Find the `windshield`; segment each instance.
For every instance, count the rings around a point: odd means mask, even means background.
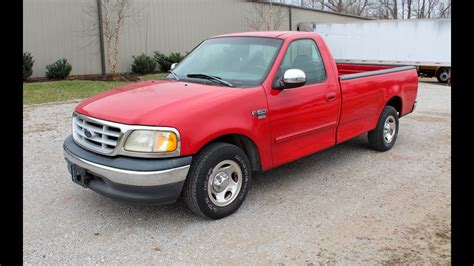
[[[237,87],[246,87],[259,85],[263,81],[275,58],[283,40],[270,38],[246,37],[221,37],[207,40],[203,42],[195,49],[181,62],[176,67],[173,71],[180,80],[192,81],[196,81],[201,78],[200,82],[203,82],[204,75],[216,77],[228,82]],[[168,75],[167,78],[174,78],[173,75]],[[217,82],[216,85],[222,85]],[[210,81],[209,77],[206,82]]]

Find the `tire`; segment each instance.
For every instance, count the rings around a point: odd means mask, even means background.
[[[368,137],[369,143],[372,149],[379,151],[386,151],[391,149],[394,145],[398,135],[399,125],[399,119],[398,114],[395,108],[391,106],[385,106],[378,120],[376,128],[368,133]]]
[[[447,68],[442,68],[438,70],[436,74],[436,79],[437,77],[438,82],[443,83],[447,83],[449,79],[449,72]]]
[[[227,143],[217,142],[210,144],[202,149],[194,158],[183,189],[183,197],[188,208],[198,215],[212,219],[219,219],[227,216],[235,212],[242,204],[250,188],[251,182],[251,169],[249,160],[244,152],[239,147]]]

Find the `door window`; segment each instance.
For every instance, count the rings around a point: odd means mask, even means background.
[[[290,44],[287,50],[284,58],[280,66],[278,73],[277,78],[281,78],[284,72],[289,69],[295,68],[300,69],[305,72],[306,76],[306,84],[321,82],[326,80],[326,73],[322,59],[318,49],[314,41],[310,39],[303,39],[294,41]]]

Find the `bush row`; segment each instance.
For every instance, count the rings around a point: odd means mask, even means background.
[[[58,60],[52,64],[46,66],[47,71],[45,76],[49,79],[65,79],[69,74],[72,68],[72,66],[66,61],[68,60],[63,58]]]
[[[169,71],[172,64],[180,62],[185,57],[179,53],[171,53],[168,55],[155,51],[153,57],[142,54],[133,57],[132,72],[138,74],[148,74],[153,72],[158,65],[160,71],[165,72]],[[45,76],[49,79],[64,79],[68,76],[72,69],[72,67],[65,57],[51,64],[46,66],[47,71]],[[23,81],[27,80],[32,75],[34,60],[33,56],[26,51],[23,55]]]
[[[132,72],[138,74],[148,74],[153,72],[158,65],[160,71],[165,72],[169,71],[173,63],[178,63],[185,57],[179,53],[171,53],[168,55],[155,51],[153,57],[142,54],[133,57],[134,60],[132,64]]]
[[[46,66],[47,71],[45,76],[49,79],[65,79],[69,74],[72,68],[72,66],[67,61],[67,59],[62,58],[51,64]],[[31,76],[33,72],[32,67],[33,69],[34,59],[30,53],[26,52],[23,55],[23,80],[25,81]]]
[[[27,52],[25,53],[23,53],[23,80],[27,80],[32,74],[32,69],[34,62],[34,60],[31,54]]]

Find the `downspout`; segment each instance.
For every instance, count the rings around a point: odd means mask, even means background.
[[[293,7],[289,6],[289,13],[288,11],[289,15],[289,31],[292,31],[292,8]]]
[[[102,14],[101,5],[101,0],[97,0],[98,14],[99,37],[100,49],[101,68],[101,72],[102,76],[105,76],[106,74],[105,53],[104,45],[103,30]]]

